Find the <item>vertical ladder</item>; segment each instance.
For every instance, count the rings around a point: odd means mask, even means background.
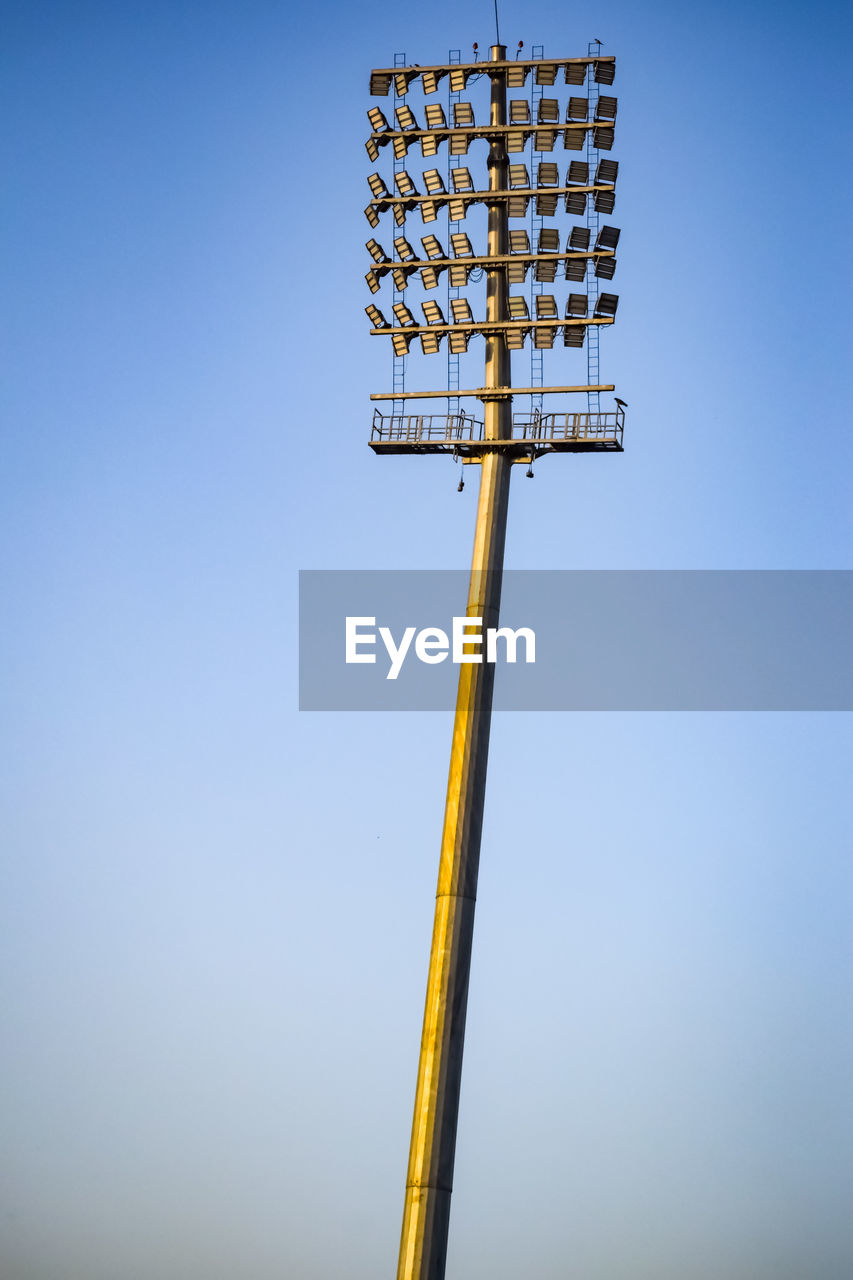
[[[392,389],[395,394],[405,392],[405,382],[406,356],[392,355]],[[395,153],[393,163],[394,177],[405,168],[405,158],[397,158]],[[392,405],[392,415],[402,415],[404,410],[404,400],[393,400]],[[393,283],[392,300],[394,304],[404,302],[403,293]],[[394,67],[404,67],[406,63],[406,53],[394,53]],[[394,110],[405,102],[405,98],[398,95],[395,81],[394,88]],[[405,236],[405,222],[399,228],[395,221],[393,237]],[[395,247],[392,256],[394,260],[400,260]],[[396,116],[391,127],[395,129],[399,127]],[[394,195],[398,194],[394,186]]]
[[[459,353],[451,351],[448,336],[447,361],[447,391],[452,392],[459,389],[460,367]],[[447,320],[452,322],[451,301],[462,296],[462,289],[451,285],[449,270],[447,276]],[[451,170],[462,165],[463,157],[450,154],[450,144],[448,141],[448,159],[447,188],[449,192],[453,190],[451,174]],[[448,90],[448,126],[453,126],[453,106],[461,101],[461,92]],[[451,256],[451,235],[460,232],[462,228],[461,223],[450,221],[450,207],[448,204],[447,251]],[[459,410],[459,397],[451,394],[448,398],[448,414],[457,414]],[[461,49],[450,49],[448,55],[448,62],[452,65],[461,64]]]
[[[598,385],[600,381],[599,368],[599,326],[589,324],[586,328],[587,352],[587,385]],[[599,232],[599,215],[595,205],[595,193],[590,192],[587,197],[586,223],[590,233],[590,248],[593,248]],[[588,120],[592,122],[596,117],[599,92],[594,73],[594,64],[589,62],[587,72],[588,94]],[[594,271],[593,260],[589,259],[586,276],[587,286],[587,314],[592,316],[598,294],[598,279]],[[599,152],[594,143],[594,129],[588,129],[586,136],[586,156],[589,167],[589,178],[591,185],[595,180],[595,174],[599,160]],[[600,411],[600,392],[587,391],[588,413],[597,415]],[[593,57],[600,53],[600,41],[593,41],[588,44],[588,56]]]
[[[543,350],[536,348],[533,333],[531,331],[531,368],[530,383],[531,387],[541,387],[543,383]],[[536,213],[536,196],[531,201],[530,226],[531,252],[536,254],[539,235],[543,225],[543,218]],[[530,92],[531,114],[534,127],[537,120],[539,102],[544,93],[543,86],[536,83],[536,70],[532,67]],[[530,312],[532,319],[536,317],[536,296],[544,293],[544,284],[535,279],[535,266],[531,263],[530,304]],[[544,153],[534,151],[536,134],[534,129],[531,141],[531,180],[535,186],[538,167]],[[541,410],[543,397],[534,393],[531,396],[531,414]],[[544,58],[544,45],[532,45],[532,56],[534,60]]]

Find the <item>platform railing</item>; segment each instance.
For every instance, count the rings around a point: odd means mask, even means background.
[[[622,442],[624,415],[620,410],[614,413],[592,412],[537,414],[513,414],[513,438],[523,440],[610,440]]]
[[[476,440],[482,437],[483,424],[465,413],[445,414],[382,415],[378,409],[374,413],[371,436],[372,440],[409,442],[434,441]]]
[[[584,412],[542,413],[535,409],[532,413],[515,413],[512,418],[511,441],[536,446],[583,444],[605,448],[614,446],[621,449],[624,424],[624,410],[620,407],[614,412]],[[385,414],[375,409],[370,442],[377,445],[401,444],[416,447],[420,445],[484,445],[484,423],[465,413],[435,414]]]

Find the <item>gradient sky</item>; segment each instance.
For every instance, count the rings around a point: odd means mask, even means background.
[[[424,64],[493,39],[490,3],[289,7],[281,3],[33,1],[2,6],[3,235],[2,546],[2,1192],[0,1263],[9,1280],[370,1280],[394,1274],[450,733],[450,715],[300,715],[296,710],[296,575],[299,568],[463,568],[468,560],[476,491],[445,459],[378,459],[367,449],[371,390],[390,389],[390,355],[364,319],[367,71],[401,52]],[[853,1077],[849,715],[503,715],[493,733],[447,1277],[497,1280],[837,1280],[853,1274]],[[511,493],[508,564],[515,568],[851,568],[849,243],[850,13],[842,4],[556,4],[501,4],[503,40],[578,57],[596,36],[616,59],[620,321],[602,338],[602,372],[630,404],[624,456],[549,459]]]

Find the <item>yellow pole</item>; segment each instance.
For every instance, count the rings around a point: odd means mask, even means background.
[[[397,1280],[444,1280],[478,867],[483,813],[494,676],[494,665],[483,662],[460,665],[433,930]],[[511,462],[502,451],[485,454],[482,459],[467,616],[482,618],[482,628],[498,626]],[[510,387],[510,356],[502,332],[487,336],[485,389]],[[484,399],[485,439],[505,439],[511,436],[511,402],[508,398]],[[501,265],[487,268],[487,320],[504,321],[507,313],[505,268]],[[488,211],[488,255],[508,253],[507,208],[505,201],[494,201]],[[507,157],[502,137],[489,145],[489,190],[507,190]],[[506,70],[491,72],[491,124],[506,124]],[[489,51],[493,63],[506,58],[506,48],[497,44]]]

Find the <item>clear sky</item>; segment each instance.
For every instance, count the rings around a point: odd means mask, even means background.
[[[395,1270],[451,716],[297,713],[295,576],[300,568],[462,568],[469,554],[476,491],[446,459],[376,459],[367,447],[371,391],[390,389],[390,354],[364,318],[367,72],[401,52],[424,64],[493,39],[490,2],[300,6],[233,0],[33,0],[2,5],[3,237],[2,556],[2,1196],[0,1270],[12,1280],[374,1280]],[[494,724],[447,1279],[836,1280],[853,1274],[850,804],[851,718],[841,715],[501,715]],[[620,319],[602,339],[602,374],[630,404],[624,456],[547,459],[511,493],[508,564],[515,568],[850,568],[849,80],[851,15],[840,3],[557,5],[501,4],[503,40],[579,57],[596,36],[616,59]]]

